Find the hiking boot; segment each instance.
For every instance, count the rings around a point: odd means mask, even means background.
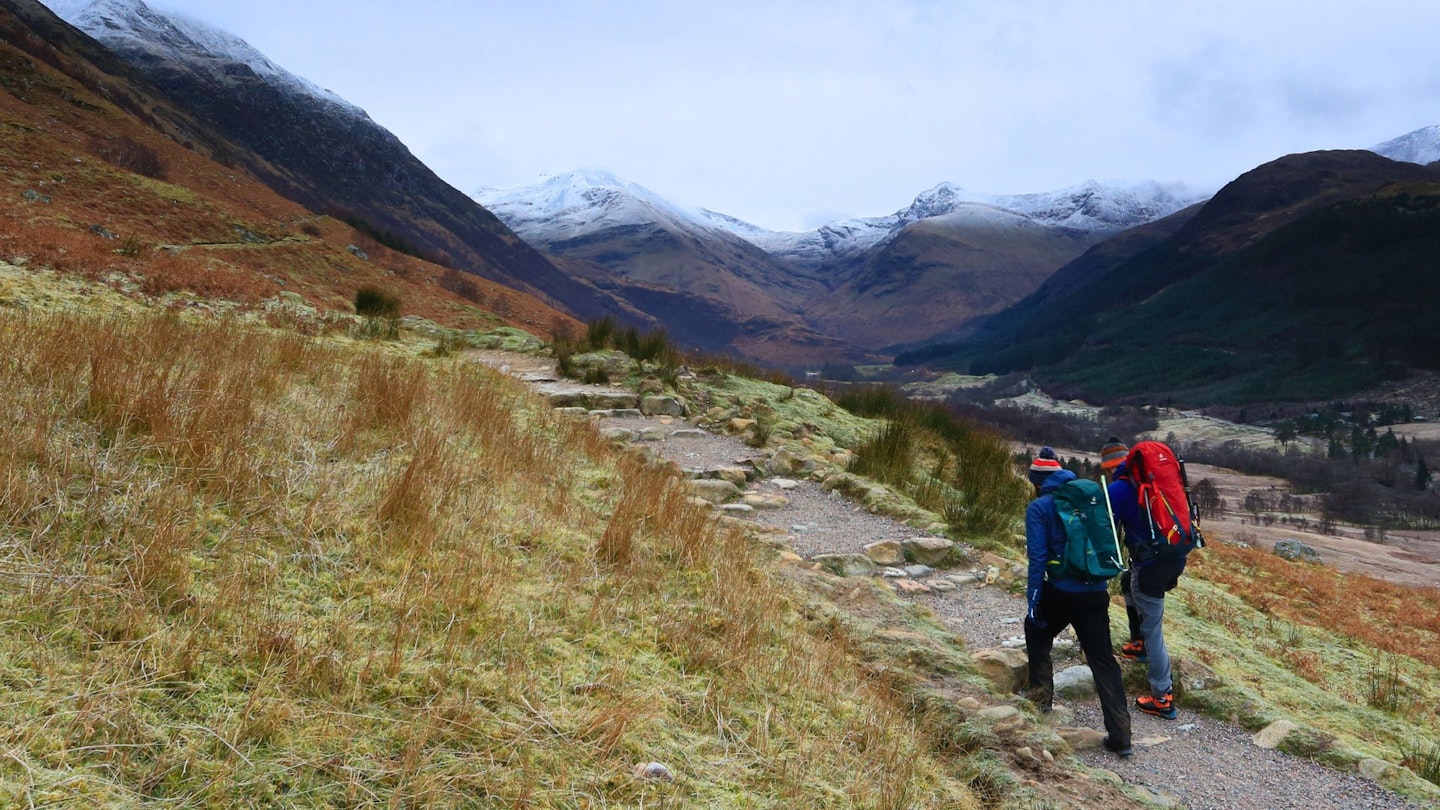
[[[1142,663],[1148,662],[1148,655],[1145,650],[1145,643],[1143,639],[1137,639],[1126,642],[1121,648],[1121,656],[1127,661]]]
[[[1158,698],[1148,695],[1138,697],[1135,702],[1137,706],[1142,712],[1167,719],[1175,719],[1178,715],[1178,710],[1174,707],[1173,694],[1168,693],[1164,696]]]
[[[1127,758],[1132,756],[1134,752],[1130,743],[1126,741],[1121,741],[1107,736],[1103,741],[1103,746],[1121,758]]]

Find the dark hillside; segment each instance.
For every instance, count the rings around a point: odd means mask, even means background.
[[[183,60],[159,56],[124,38],[107,39],[102,31],[96,32],[104,45],[115,50],[103,63],[111,71],[118,56],[193,120],[206,122],[203,127],[176,120],[169,133],[182,143],[196,144],[221,163],[246,169],[278,193],[314,211],[336,216],[387,244],[436,263],[481,276],[560,305],[585,318],[606,310],[597,291],[562,273],[481,206],[440,179],[389,132],[360,113],[283,88],[254,73],[247,66],[199,56]],[[7,5],[62,49],[104,50],[95,44],[76,44],[80,34],[31,0],[4,0]]]
[[[1440,176],[1435,168],[1399,163],[1365,152],[1323,152],[1285,157],[1237,178],[1170,236],[1107,268],[1100,247],[1068,266],[1032,297],[997,317],[988,338],[957,346],[945,362],[981,373],[1031,369],[1042,383],[1060,393],[1110,400],[1167,399],[1193,404],[1338,396],[1414,367],[1435,368],[1435,341],[1424,333],[1421,302],[1440,300],[1440,239],[1435,212]],[[902,359],[925,359],[919,352]]]

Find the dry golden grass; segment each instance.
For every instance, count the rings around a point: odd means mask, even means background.
[[[589,427],[543,409],[515,384],[471,363],[409,359],[362,345],[259,332],[235,322],[195,322],[172,313],[121,319],[13,314],[0,321],[0,410],[11,416],[0,429],[0,575],[12,586],[0,595],[0,678],[7,684],[0,803],[55,805],[340,806],[976,806],[964,760],[937,755],[943,734],[911,715],[903,688],[862,668],[853,638],[831,626],[815,631],[797,612],[795,592],[767,573],[750,541],[686,500],[672,469],[610,450]],[[634,764],[665,761],[680,777],[672,783],[635,780]]]
[[[1329,567],[1293,564],[1267,551],[1226,544],[1214,544],[1197,561],[1194,572],[1212,581],[1229,585],[1231,592],[1266,614],[1343,634],[1377,650],[1413,657],[1433,667],[1440,667],[1440,589],[1408,587],[1365,576],[1341,573]]]

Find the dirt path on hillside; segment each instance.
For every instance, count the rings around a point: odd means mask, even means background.
[[[1254,745],[1250,733],[1232,724],[1183,710],[1176,720],[1163,720],[1132,710],[1136,756],[1123,761],[1101,748],[1077,751],[1076,756],[1088,766],[1113,772],[1127,784],[1145,789],[1163,805],[1218,810],[1289,808],[1410,808],[1415,806],[1367,779]],[[863,545],[883,538],[903,539],[922,535],[917,530],[866,511],[813,481],[764,479],[751,484],[751,491],[782,494],[790,501],[784,508],[759,510],[745,516],[784,538],[805,559],[820,553],[859,553]],[[972,650],[1015,645],[1022,635],[1023,599],[998,587],[976,584],[905,597],[929,606]],[[690,426],[671,418],[603,420],[632,429],[643,426],[660,427],[665,439],[645,443],[661,456],[684,468],[714,469],[754,457],[758,452],[732,436],[713,434],[672,436],[673,431]],[[579,383],[556,380],[552,364],[546,360],[497,352],[480,352],[475,358],[520,378],[542,393],[583,388]],[[1103,729],[1094,698],[1087,701],[1057,700],[1056,713],[1088,728]],[[1056,672],[1079,662],[1072,652],[1068,658],[1057,649]],[[920,578],[921,583],[939,581],[937,576]]]

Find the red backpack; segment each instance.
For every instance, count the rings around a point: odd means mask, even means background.
[[[1203,544],[1197,512],[1190,497],[1184,464],[1166,444],[1156,441],[1142,441],[1132,447],[1125,461],[1127,474],[1135,487],[1141,511],[1147,518],[1152,531],[1149,538],[1142,538],[1159,556],[1169,558],[1180,557]]]

